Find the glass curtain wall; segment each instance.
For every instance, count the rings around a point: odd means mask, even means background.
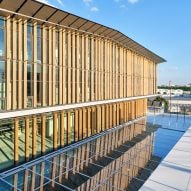
[[[143,111],[146,111],[146,103],[143,99],[138,101],[133,101],[107,105],[98,106],[89,108],[83,108],[77,109],[77,113],[75,110],[69,110],[58,112],[35,115],[31,116],[27,116],[19,118],[0,120],[0,171],[9,167],[11,167],[15,164],[19,164],[21,163],[45,154],[62,147],[96,134],[108,129],[116,126],[123,123],[141,116],[145,115]],[[135,111],[135,115],[132,115],[132,111]],[[142,107],[144,109],[137,109]],[[17,149],[15,153],[16,147]]]

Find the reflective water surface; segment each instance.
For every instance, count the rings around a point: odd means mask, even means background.
[[[153,154],[162,158],[164,158],[174,146],[178,141],[184,133],[191,125],[191,116],[180,115],[174,114],[163,114],[155,115],[151,114],[147,116],[147,122],[156,126],[158,129],[155,134],[154,147]]]

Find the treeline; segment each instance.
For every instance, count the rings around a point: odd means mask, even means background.
[[[159,89],[171,89],[169,88],[174,89],[180,89],[184,91],[190,91],[191,89],[191,87],[183,86],[170,86],[172,87],[166,86],[158,86]]]

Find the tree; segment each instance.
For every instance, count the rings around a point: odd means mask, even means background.
[[[164,110],[167,111],[169,107],[169,103],[168,100],[165,99],[165,98],[158,96],[152,101],[154,102],[155,101],[159,102],[164,103]]]

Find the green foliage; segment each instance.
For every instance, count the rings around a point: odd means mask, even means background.
[[[159,102],[164,103],[164,107],[165,111],[167,111],[169,106],[169,104],[168,100],[165,99],[165,98],[158,96],[152,101],[154,102],[155,101]]]
[[[180,89],[184,91],[190,91],[191,89],[191,87],[183,86],[170,86],[172,87],[166,86],[158,86],[159,89]]]

